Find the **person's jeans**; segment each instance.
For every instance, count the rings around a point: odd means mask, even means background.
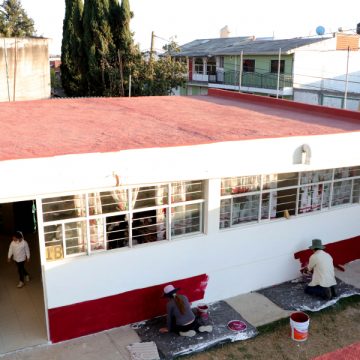
[[[307,294],[315,296],[320,297],[326,300],[330,300],[331,298],[336,297],[336,295],[335,286],[327,287],[323,287],[319,285],[315,286],[311,286],[307,285],[304,290]]]
[[[20,281],[23,282],[24,282],[24,277],[28,275],[28,273],[25,268],[25,261],[21,261],[23,262],[16,262],[17,267],[19,275]]]

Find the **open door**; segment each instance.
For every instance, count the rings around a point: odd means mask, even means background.
[[[35,207],[34,208],[35,201],[20,201],[22,202],[4,203],[0,203],[0,355],[9,352],[23,348],[48,342],[47,335],[45,314],[44,297],[39,246],[39,240],[37,230]],[[7,262],[8,251],[13,232],[18,230],[22,231],[24,235],[24,239],[28,242],[30,250],[30,262],[25,265],[31,280],[22,288],[16,288],[19,281],[16,265],[13,261]]]

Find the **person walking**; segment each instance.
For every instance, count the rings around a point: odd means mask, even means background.
[[[12,240],[9,247],[8,256],[8,262],[10,262],[12,257],[16,265],[18,270],[19,278],[19,282],[17,286],[18,288],[22,288],[25,284],[25,281],[30,281],[30,277],[25,267],[25,261],[29,262],[30,258],[30,252],[28,244],[26,240],[25,240],[21,231],[17,231],[12,235]]]
[[[312,273],[312,279],[310,283],[305,287],[305,293],[323,298],[325,300],[329,300],[334,297],[336,297],[336,293],[335,289],[336,281],[334,271],[333,259],[330,254],[324,251],[325,247],[322,243],[320,239],[313,239],[312,244],[309,248],[314,252],[309,259],[309,263],[305,269],[308,273]]]
[[[192,310],[188,298],[184,295],[177,295],[177,292],[179,289],[170,284],[170,285],[165,286],[163,296],[168,297],[167,310],[167,327],[161,328],[160,331],[162,333],[173,332],[177,333],[181,336],[185,336],[190,337],[195,336],[197,331],[200,332],[212,332],[212,325],[201,325]]]

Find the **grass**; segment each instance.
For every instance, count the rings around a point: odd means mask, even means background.
[[[257,328],[259,333],[256,337],[243,341],[219,345],[203,353],[193,355],[186,357],[196,360],[224,360],[247,359],[261,360],[276,359],[282,360],[305,359],[307,360],[324,353],[336,350],[352,343],[360,341],[360,295],[355,295],[341,299],[333,305],[318,312],[307,312],[310,317],[310,326],[309,339],[302,343],[295,342],[290,337],[290,326],[288,317]]]

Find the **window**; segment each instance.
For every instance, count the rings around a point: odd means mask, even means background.
[[[220,68],[224,68],[224,56],[220,56],[219,59],[219,66]]]
[[[278,73],[278,60],[271,60],[271,64],[270,71],[272,73]],[[280,73],[282,73],[283,75],[285,68],[285,60],[280,60]]]
[[[232,178],[222,178],[221,185],[220,222],[218,227],[227,228],[241,224],[274,219],[325,210],[342,205],[360,203],[360,166],[353,167],[303,172],[245,176]]]
[[[121,187],[106,191],[95,192],[77,195],[70,195],[54,198],[47,198],[42,200],[46,254],[47,260],[55,260],[71,256],[88,254],[94,252],[134,246],[162,240],[169,240],[173,238],[203,231],[204,181],[184,181],[164,184],[134,187]]]
[[[195,58],[194,70],[196,74],[203,74],[204,66],[203,59],[201,58]]]
[[[243,72],[255,72],[255,60],[250,59],[247,59],[243,60]]]
[[[207,74],[210,75],[215,75],[216,73],[216,58],[214,57],[210,57],[212,58],[208,58],[207,63]]]

